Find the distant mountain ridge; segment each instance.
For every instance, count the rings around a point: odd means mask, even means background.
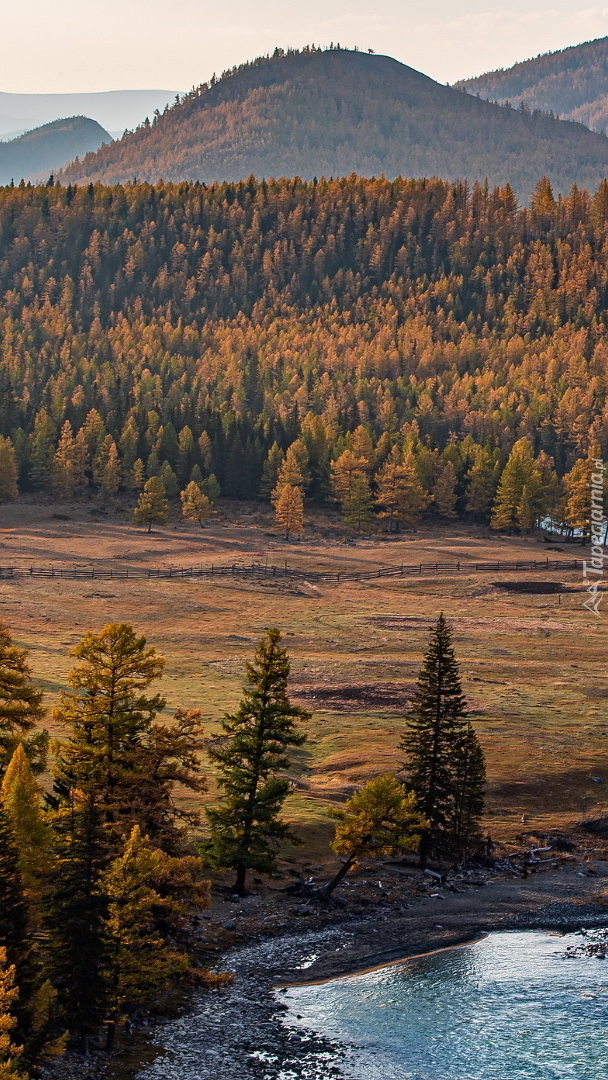
[[[96,150],[105,143],[111,143],[111,136],[94,120],[81,116],[57,120],[33,130],[18,138],[7,142],[0,142],[0,184],[18,183],[22,179],[44,178],[75,158]]]
[[[136,178],[149,181],[238,181],[249,177],[346,175],[435,176],[451,180],[459,178],[499,185],[510,182],[520,197],[527,198],[541,175],[548,175],[557,191],[567,191],[574,182],[593,189],[608,172],[608,140],[577,125],[502,108],[441,84],[387,56],[336,49],[322,51],[311,48],[300,52],[276,50],[274,55],[237,68],[188,95],[149,124],[63,170],[61,181],[124,183]]]
[[[94,119],[108,132],[122,134],[124,130],[134,128],[144,120],[146,116],[152,117],[156,109],[161,111],[176,99],[176,91],[154,89],[80,93],[38,94],[21,94],[0,92],[0,137],[5,139],[65,117],[81,115]]]
[[[606,132],[608,128],[608,36],[559,51],[545,54],[517,64],[508,69],[501,69],[458,82],[456,86],[490,101],[510,102],[516,105],[523,101],[531,108],[538,108],[584,124],[595,131]]]

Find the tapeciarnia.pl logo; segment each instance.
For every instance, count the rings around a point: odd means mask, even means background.
[[[604,513],[604,488],[605,466],[601,459],[593,459],[594,471],[591,475],[590,539],[591,543],[591,559],[583,562],[583,580],[589,594],[582,606],[600,618],[601,614],[599,608],[603,595],[599,590],[599,584],[603,576],[606,554],[604,533],[606,521]]]

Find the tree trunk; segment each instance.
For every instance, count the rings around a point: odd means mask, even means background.
[[[116,1022],[115,1020],[111,1020],[107,1023],[106,1036],[106,1046],[105,1048],[107,1053],[113,1053],[115,1046]]]
[[[237,868],[237,872],[235,884],[235,890],[239,896],[245,896],[246,894],[245,884],[246,878],[246,867],[240,864]]]
[[[151,519],[148,524],[148,528],[147,532],[150,533],[151,531],[151,523],[152,525]]]
[[[345,877],[348,872],[356,860],[356,855],[352,854],[342,865],[334,877],[327,885],[320,889],[318,895],[326,899],[330,897],[333,892]]]

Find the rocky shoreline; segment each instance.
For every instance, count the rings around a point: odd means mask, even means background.
[[[365,916],[353,918],[344,913],[333,925],[307,931],[292,930],[275,937],[234,945],[223,958],[223,965],[236,973],[234,986],[195,995],[190,1013],[157,1029],[155,1040],[162,1048],[154,1062],[137,1073],[137,1080],[258,1080],[322,1080],[341,1077],[363,1080],[356,1072],[354,1049],[285,1023],[285,1007],[281,1001],[281,988],[291,984],[319,981],[413,955],[464,943],[493,930],[537,928],[565,932],[608,924],[608,906],[598,898],[598,878],[608,877],[608,863],[592,867],[593,879],[577,867],[536,875],[525,881],[494,881],[472,896],[426,897],[398,909],[380,906]]]

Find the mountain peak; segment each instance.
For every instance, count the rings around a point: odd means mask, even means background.
[[[339,48],[278,51],[228,71],[181,98],[173,107],[119,140],[63,170],[63,181],[130,182],[134,176],[146,181],[237,181],[249,177],[350,175],[428,176],[513,185],[520,196],[528,197],[539,176],[546,174],[559,192],[568,189],[574,181],[592,188],[608,171],[608,140],[580,126],[500,107],[444,85],[390,57]]]

